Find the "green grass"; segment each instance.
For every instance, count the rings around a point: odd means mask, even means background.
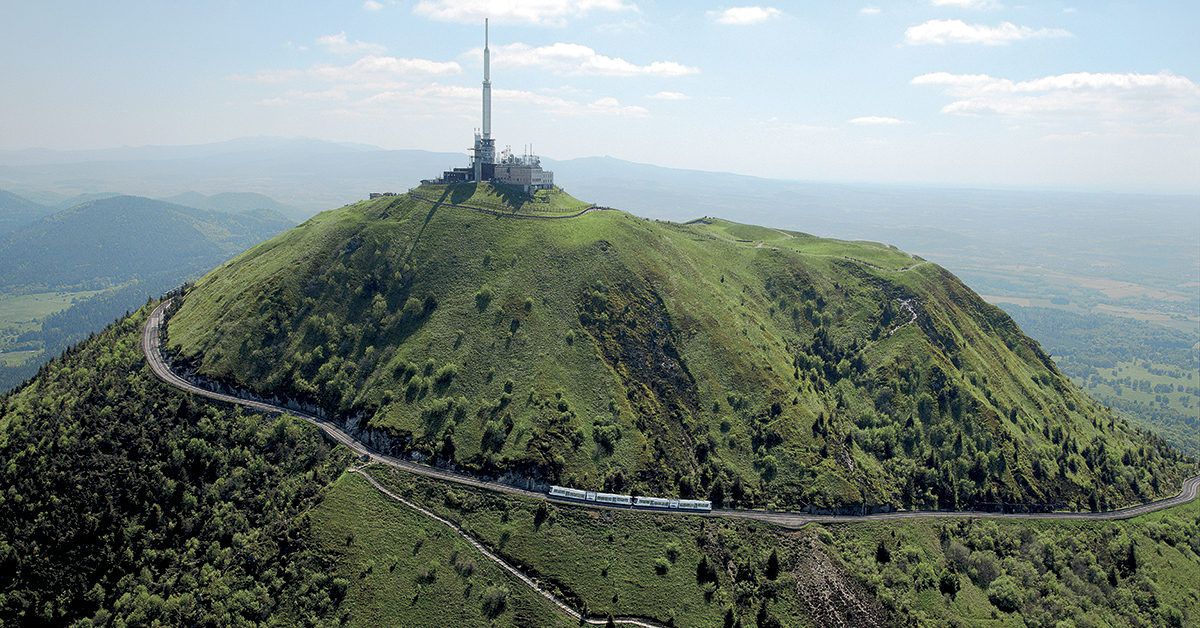
[[[921,520],[808,526],[800,531],[735,519],[671,516],[632,511],[592,510],[458,487],[375,466],[368,472],[393,490],[454,521],[499,554],[557,590],[560,596],[597,614],[638,615],[681,626],[720,625],[727,610],[751,626],[763,604],[782,625],[823,625],[840,619],[851,624],[862,623],[862,611],[886,623],[909,622],[918,625],[1054,625],[1065,616],[1085,625],[1169,625],[1179,617],[1188,626],[1200,618],[1200,516],[1200,503],[1194,502],[1125,521],[1071,521]],[[1019,583],[1017,608],[1005,611],[993,602],[988,585],[1003,575]],[[702,559],[714,568],[716,581],[697,581],[697,566]],[[772,549],[778,554],[779,573],[771,577],[768,564]],[[1136,566],[1127,564],[1130,543],[1134,546]]]
[[[392,489],[457,522],[478,540],[556,591],[559,597],[600,617],[608,614],[647,617],[679,626],[719,626],[729,611],[751,626],[764,599],[770,613],[789,625],[808,625],[793,568],[804,569],[792,554],[812,532],[792,532],[754,522],[572,507],[446,485],[375,466],[368,471]],[[766,567],[771,550],[776,548],[782,560],[778,573],[769,578]],[[698,567],[702,560],[713,568],[710,578],[698,579]]]
[[[89,291],[62,291],[22,294],[0,295],[0,328],[18,325],[28,325],[36,323],[36,319],[65,310],[78,301],[105,292],[105,290],[91,290]]]
[[[1147,361],[1126,361],[1117,363],[1114,368],[1097,368],[1098,373],[1087,379],[1087,390],[1091,393],[1103,396],[1117,396],[1129,401],[1150,406],[1172,407],[1186,411],[1190,409],[1193,413],[1200,412],[1200,380],[1186,370],[1166,365],[1160,365]]]
[[[383,495],[359,476],[346,473],[331,486],[325,499],[312,513],[317,542],[333,559],[332,571],[348,585],[341,609],[351,626],[473,626],[494,625],[563,626],[576,624],[521,582],[482,555],[450,529]],[[494,602],[489,615],[485,600],[491,586],[505,589],[503,610],[496,614]]]
[[[208,375],[235,380],[265,393],[309,398],[334,412],[357,413],[366,427],[402,450],[484,474],[514,473],[557,484],[685,496],[718,496],[749,506],[838,508],[866,503],[918,508],[1021,502],[1072,508],[1109,507],[1161,494],[1185,472],[1176,451],[1120,422],[1085,396],[1001,310],[985,303],[947,271],[883,245],[829,240],[713,220],[682,225],[645,220],[614,210],[564,220],[509,219],[400,196],[369,201],[326,212],[234,259],[198,281],[170,326],[170,346]],[[494,187],[442,186],[445,199],[469,200]]]
[[[0,365],[9,366],[16,366],[24,363],[33,358],[40,352],[36,350],[22,350],[20,351],[4,352],[0,354]]]
[[[36,355],[41,346],[37,341],[21,341],[20,337],[24,334],[41,330],[42,326],[40,319],[48,315],[66,310],[77,302],[107,291],[105,290],[93,290],[89,291],[65,291],[19,294],[0,294],[0,366],[18,366]]]
[[[785,248],[808,255],[834,257],[862,261],[880,268],[890,270],[906,269],[924,261],[901,251],[893,246],[867,241],[848,241],[817,237],[800,232],[741,224],[714,218],[705,218],[688,223],[726,236],[742,242],[766,247]]]
[[[1128,520],[1115,522],[958,520],[951,522],[878,523],[830,526],[831,535],[845,562],[885,605],[922,624],[937,625],[956,617],[969,625],[1054,625],[1067,616],[1077,625],[1192,625],[1200,619],[1200,550],[1200,503],[1192,503]],[[1018,583],[1018,608],[1008,611],[994,605],[989,584],[1004,574]],[[957,583],[957,593],[941,593],[937,582],[922,587],[922,572]],[[891,561],[882,564],[876,555],[881,544],[891,552]],[[1133,567],[1127,562],[1131,544],[1136,556]]]
[[[455,184],[451,185],[423,184],[416,189],[415,193],[425,198],[461,205],[514,213],[545,215],[575,214],[588,208],[591,204],[578,200],[556,187],[549,190],[538,190],[531,193],[526,193],[511,187],[497,184]]]

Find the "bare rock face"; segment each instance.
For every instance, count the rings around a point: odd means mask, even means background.
[[[879,602],[874,598],[848,573],[843,565],[827,553],[823,546],[813,538],[809,537],[793,572],[796,578],[797,593],[803,601],[815,626],[855,628],[880,627],[888,625],[888,614]]]

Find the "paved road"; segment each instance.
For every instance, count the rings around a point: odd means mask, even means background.
[[[623,508],[554,499],[545,493],[526,490],[416,463],[376,452],[332,422],[310,414],[263,402],[212,391],[197,386],[175,374],[162,359],[159,343],[159,330],[168,300],[160,304],[151,314],[143,331],[142,346],[150,366],[156,376],[168,384],[197,395],[270,413],[286,413],[315,424],[335,441],[376,462],[435,479],[492,491],[590,508],[619,509]],[[1179,494],[1174,497],[1106,512],[1064,512],[1008,513],[964,511],[905,511],[859,515],[828,515],[732,509],[715,509],[710,513],[659,511],[663,514],[725,517],[750,519],[796,528],[812,523],[847,523],[917,519],[974,517],[981,518],[1027,520],[1116,520],[1132,517],[1192,501],[1200,494],[1200,474],[1185,480]]]
[[[608,619],[586,616],[542,587],[539,583],[491,551],[453,522],[399,496],[382,485],[366,471],[365,467],[377,462],[432,478],[484,489],[539,499],[551,500],[548,495],[433,468],[377,453],[332,423],[313,415],[265,403],[207,390],[191,383],[175,374],[162,359],[159,335],[165,309],[172,300],[166,300],[153,310],[143,330],[142,347],[152,371],[164,382],[193,394],[270,413],[287,413],[315,424],[335,441],[370,459],[367,463],[349,470],[360,475],[384,495],[450,528],[485,557],[498,565],[574,620],[591,625],[604,625]],[[952,512],[904,512],[857,516],[830,516],[723,509],[717,509],[703,516],[714,516],[753,519],[791,527],[799,527],[812,522],[830,523],[969,516],[1014,519],[1116,519],[1130,517],[1193,500],[1200,489],[1200,475],[1187,479],[1180,494],[1173,498],[1106,513],[1050,513],[1016,514]],[[613,617],[614,624],[634,626],[641,628],[664,628],[664,624],[649,619],[632,617]],[[611,508],[606,506],[565,502],[580,506]]]

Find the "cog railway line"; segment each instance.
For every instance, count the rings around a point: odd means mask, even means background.
[[[627,510],[632,508],[554,498],[549,495],[420,464],[376,452],[329,420],[311,414],[261,401],[210,390],[192,383],[175,373],[161,356],[160,333],[166,307],[173,301],[169,299],[159,304],[152,312],[143,330],[142,348],[152,372],[165,383],[188,393],[270,414],[288,414],[314,424],[332,440],[365,457],[368,462],[349,470],[362,476],[381,493],[452,529],[486,557],[514,576],[575,620],[594,625],[603,625],[606,620],[584,615],[543,588],[534,580],[489,550],[455,524],[389,491],[364,469],[371,464],[381,464],[437,480],[485,490],[579,507]],[[1106,512],[1050,512],[1016,513],[962,511],[902,511],[855,515],[832,515],[715,508],[709,512],[654,510],[659,514],[722,517],[751,519],[790,528],[799,528],[811,523],[848,523],[943,518],[981,518],[1031,520],[1076,520],[1109,521],[1129,518],[1196,500],[1200,492],[1200,474],[1185,479],[1179,494],[1173,497]],[[646,618],[613,617],[615,624],[657,628],[664,624]]]

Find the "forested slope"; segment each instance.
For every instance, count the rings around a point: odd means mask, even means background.
[[[69,626],[78,619],[120,625],[207,625],[300,624],[336,616],[347,583],[331,578],[327,557],[314,549],[308,512],[349,461],[346,450],[332,451],[316,429],[296,419],[267,417],[218,407],[180,393],[156,380],[145,364],[138,341],[147,308],[116,323],[43,368],[35,381],[0,401],[0,561],[0,624]]]
[[[178,274],[206,269],[291,225],[291,221],[272,211],[258,210],[236,214],[196,209],[134,196],[118,196],[87,202],[22,226],[0,239],[0,289],[33,288],[104,288],[168,269]]]

